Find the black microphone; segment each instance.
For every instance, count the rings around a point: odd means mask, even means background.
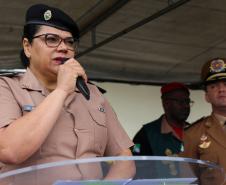
[[[84,80],[81,76],[78,76],[77,80],[76,81],[76,86],[81,93],[82,93],[84,97],[88,100],[90,99],[90,92]]]
[[[78,76],[76,82],[76,84],[75,84],[78,89],[87,100],[91,99],[90,98],[90,92],[84,80],[81,76]],[[70,58],[64,58],[61,60],[61,64],[63,64]]]

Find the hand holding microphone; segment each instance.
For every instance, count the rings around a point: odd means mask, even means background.
[[[90,99],[90,92],[84,80],[81,76],[78,76],[76,82],[76,84],[75,85],[85,98],[88,100]],[[63,58],[61,62],[61,64],[63,64],[70,58]]]

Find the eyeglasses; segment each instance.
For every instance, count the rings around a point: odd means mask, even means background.
[[[75,50],[77,49],[78,45],[78,40],[74,39],[73,37],[61,38],[59,35],[50,33],[48,33],[39,35],[33,37],[33,39],[38,38],[44,38],[45,44],[49,47],[55,48],[59,46],[61,43],[63,41],[65,45],[66,45],[68,50],[76,51]]]
[[[193,100],[187,99],[181,99],[171,98],[167,98],[167,100],[171,100],[174,101],[180,105],[186,105],[193,106],[194,102]]]

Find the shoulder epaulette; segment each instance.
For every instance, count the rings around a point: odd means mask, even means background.
[[[186,130],[192,127],[198,123],[206,118],[205,116],[204,116],[200,118],[194,122],[189,124],[190,125],[186,125],[186,127],[184,129]]]
[[[26,70],[24,69],[0,69],[0,76],[11,77],[17,76],[22,74],[25,73]]]
[[[102,94],[105,94],[107,91],[104,89],[89,81],[86,83],[92,84],[90,85],[95,85]]]
[[[7,77],[11,78],[17,76],[18,76],[22,73],[3,73],[5,74],[0,74],[0,77]]]

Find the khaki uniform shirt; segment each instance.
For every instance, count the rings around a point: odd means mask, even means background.
[[[90,101],[86,100],[81,93],[77,92],[70,94],[65,101],[62,111],[57,120],[52,130],[45,141],[41,146],[28,160],[17,166],[9,165],[5,165],[4,169],[7,170],[33,165],[61,160],[98,157],[105,156],[117,156],[122,150],[127,149],[133,145],[133,144],[119,122],[115,113],[112,109],[108,102],[94,85],[87,84],[90,91]],[[6,77],[0,79],[0,103],[1,107],[0,116],[0,128],[4,127],[12,123],[13,121],[35,109],[49,94],[47,90],[42,87],[29,68],[24,75],[15,77],[11,79]],[[51,109],[51,107],[47,107],[46,110]],[[95,170],[90,173],[95,174]]]
[[[184,147],[185,151],[180,155],[183,157],[187,157],[191,158],[204,160],[216,163],[223,167],[226,173],[226,162],[225,158],[226,152],[226,133],[222,125],[223,119],[221,116],[213,114],[199,121],[186,130],[184,137]]]

